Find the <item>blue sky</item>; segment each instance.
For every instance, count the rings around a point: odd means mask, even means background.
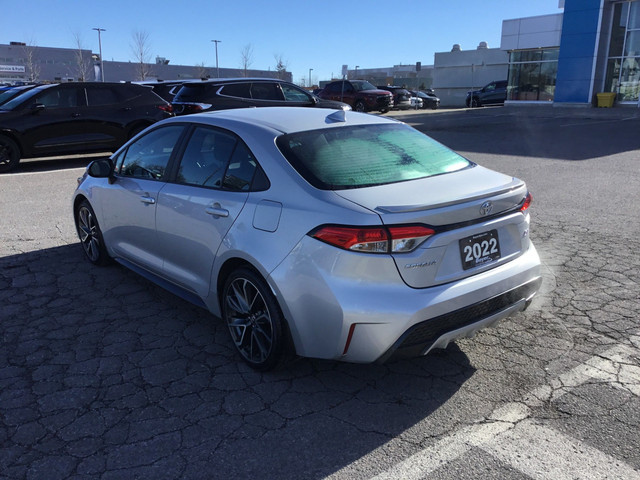
[[[107,29],[101,34],[104,59],[120,61],[134,60],[131,46],[134,32],[146,32],[152,61],[156,55],[170,59],[171,64],[215,66],[215,49],[211,39],[220,40],[218,51],[220,67],[240,68],[243,47],[252,45],[252,69],[275,70],[277,55],[284,59],[296,83],[309,79],[309,68],[313,83],[340,75],[342,66],[369,68],[421,62],[425,65],[433,64],[434,53],[449,51],[454,43],[459,43],[463,49],[475,49],[480,41],[486,41],[491,48],[500,46],[502,20],[522,17],[560,13],[557,0],[406,0],[401,2],[370,0],[326,0],[315,2],[285,0],[255,1],[181,0],[168,1],[128,0],[0,0],[1,12],[0,44],[21,41],[31,45],[76,48],[76,35],[84,48],[98,52],[98,37],[94,27]]]

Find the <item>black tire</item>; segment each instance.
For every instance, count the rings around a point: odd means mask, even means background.
[[[266,282],[256,273],[251,269],[243,267],[233,271],[225,281],[221,299],[222,316],[227,325],[237,351],[245,362],[252,368],[259,371],[269,371],[278,365],[284,357],[285,345],[285,333],[284,319],[276,300]]]
[[[20,150],[17,144],[9,138],[4,136],[0,136],[0,172],[8,172],[16,168],[20,160]]]
[[[107,252],[102,234],[94,211],[88,201],[82,200],[76,209],[75,216],[76,229],[84,252],[87,259],[92,263],[96,265],[107,265],[111,259]]]
[[[364,113],[367,111],[365,103],[361,100],[357,100],[354,106],[354,110],[358,112],[362,112]]]
[[[477,108],[481,106],[479,99],[475,98],[473,98],[471,103],[471,107],[473,108]]]

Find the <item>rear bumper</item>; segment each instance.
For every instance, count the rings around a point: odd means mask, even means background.
[[[441,316],[426,320],[408,329],[377,361],[381,363],[393,357],[412,357],[424,355],[437,348],[446,348],[449,343],[459,338],[471,337],[479,330],[490,326],[502,319],[526,309],[541,286],[542,280],[540,276],[526,283],[501,294]]]
[[[520,256],[511,261],[463,279],[429,288],[411,288],[400,279],[396,265],[390,257],[379,256],[366,262],[359,262],[360,255],[340,250],[309,238],[302,241],[290,256],[274,270],[268,280],[276,295],[288,322],[297,353],[303,356],[366,363],[385,360],[394,355],[422,355],[434,348],[443,347],[456,338],[470,335],[479,329],[523,309],[540,286],[540,260],[533,244]]]

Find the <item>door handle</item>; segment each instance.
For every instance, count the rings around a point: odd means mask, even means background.
[[[81,114],[79,113],[73,113],[71,116],[71,117],[76,118],[81,116]]]
[[[225,209],[221,208],[221,206],[220,205],[216,203],[215,205],[207,207],[204,212],[215,217],[228,217],[229,215],[229,211]]]
[[[141,196],[140,199],[142,203],[149,204],[155,204],[155,200],[153,197],[147,196]]]

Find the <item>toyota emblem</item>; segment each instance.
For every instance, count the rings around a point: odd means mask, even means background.
[[[488,201],[482,204],[480,208],[480,215],[484,216],[488,215],[492,212],[493,208],[493,206],[492,202]]]

